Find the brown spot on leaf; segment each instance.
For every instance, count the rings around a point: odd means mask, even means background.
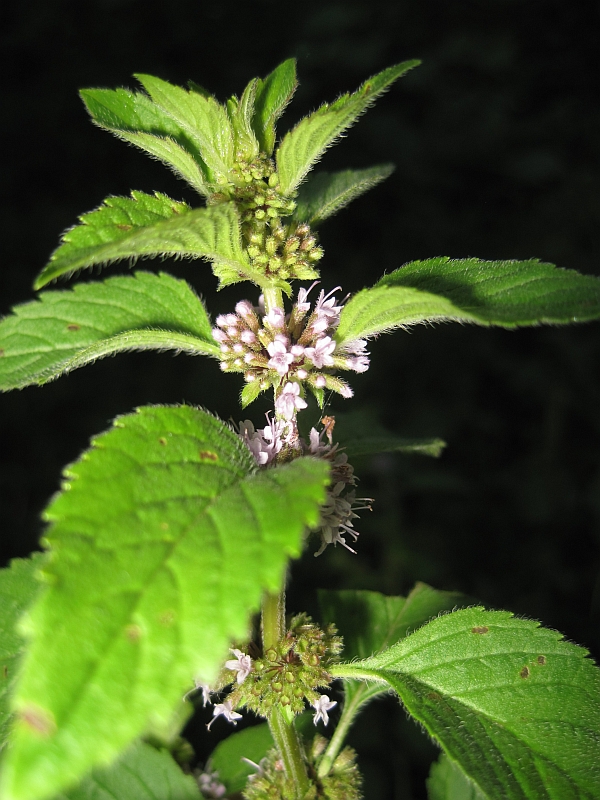
[[[180,214],[181,213],[181,209],[176,206],[172,205],[174,206],[171,206],[171,210],[176,214]]]
[[[166,627],[170,627],[174,624],[176,616],[175,611],[168,609],[161,612],[158,617],[160,623]]]
[[[521,670],[519,674],[522,679],[526,679],[530,677],[530,671],[528,666],[524,666]]]
[[[136,642],[140,639],[142,631],[139,625],[135,624],[131,624],[125,627],[125,632],[127,637],[131,642]]]
[[[5,353],[4,349],[0,348],[0,357],[2,357],[6,354]]]
[[[537,657],[537,663],[540,665],[546,665],[547,661],[545,656],[543,655],[541,655]]]
[[[80,330],[81,325],[73,323],[67,325],[67,330],[72,331],[76,331]]]
[[[164,437],[160,437],[159,439],[159,443],[164,446],[165,445],[167,444],[167,439]]]
[[[20,720],[28,727],[37,733],[47,736],[53,733],[56,727],[53,717],[48,710],[33,706],[31,706],[22,710],[19,715]]]
[[[218,456],[215,452],[207,450],[200,450],[199,453],[199,458],[202,460],[217,462],[218,460]]]
[[[440,694],[436,692],[430,692],[427,694],[427,698],[431,700],[437,701],[442,699]]]
[[[486,634],[489,632],[489,628],[486,626],[476,626],[471,629],[472,634],[482,634],[480,635]]]
[[[116,227],[120,230],[124,231],[128,231],[132,229],[133,227],[132,225],[128,224],[117,224]]]
[[[7,665],[3,665],[3,678],[6,679],[8,678],[8,667]]]

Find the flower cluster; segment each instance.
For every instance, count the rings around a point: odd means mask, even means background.
[[[247,299],[236,304],[235,312],[217,317],[213,336],[221,347],[221,368],[227,372],[243,372],[246,383],[256,385],[256,394],[274,386],[277,395],[276,412],[278,417],[290,420],[302,406],[301,384],[306,383],[320,399],[324,389],[330,389],[347,398],[353,394],[347,383],[331,373],[335,370],[352,370],[360,374],[369,368],[369,360],[365,340],[357,340],[340,347],[333,338],[339,322],[342,305],[338,304],[334,293],[339,287],[326,294],[322,289],[312,311],[308,296],[316,284],[307,289],[301,288],[290,313],[286,315],[284,309],[276,307],[266,313],[261,303],[257,309]]]

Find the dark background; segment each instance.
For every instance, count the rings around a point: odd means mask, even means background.
[[[417,56],[425,63],[393,87],[324,160],[328,170],[391,161],[398,166],[392,178],[323,226],[323,286],[355,291],[407,261],[436,255],[540,259],[592,274],[600,274],[599,123],[598,3],[543,0],[454,1],[308,0],[298,5],[262,0],[247,3],[140,0],[23,0],[1,12],[1,313],[32,297],[31,284],[65,228],[109,194],[158,190],[196,203],[194,196],[163,167],[90,125],[76,91],[83,86],[133,86],[132,72],[147,72],[180,84],[192,77],[224,99],[287,57],[297,56],[301,86],[280,127],[282,132],[300,116],[390,64]],[[333,411],[362,405],[397,435],[441,435],[449,444],[441,460],[386,455],[357,464],[362,492],[377,498],[374,512],[360,522],[359,556],[332,549],[315,562],[310,551],[293,569],[292,610],[313,607],[316,586],[377,589],[387,593],[406,593],[416,580],[473,595],[489,605],[539,619],[600,655],[600,526],[600,324],[506,332],[455,325],[415,328],[374,342],[372,370],[352,380],[358,403],[334,401]],[[0,492],[3,558],[27,555],[43,530],[38,516],[59,483],[60,472],[114,416],[146,403],[187,401],[239,420],[237,376],[223,376],[213,362],[163,354],[131,354],[109,359],[49,385],[0,397]],[[419,798],[433,749],[392,701],[376,702],[358,721],[353,740],[363,759],[368,798]],[[213,297],[216,283],[207,265],[198,262],[166,266],[204,294],[213,313],[231,308],[239,297],[239,286]],[[262,408],[250,412],[259,422]]]

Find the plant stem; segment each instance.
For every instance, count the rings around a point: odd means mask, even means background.
[[[286,709],[275,706],[269,714],[268,722],[271,733],[284,765],[285,772],[295,788],[298,800],[304,797],[310,787],[302,745],[294,726],[292,714],[286,714]],[[285,634],[285,591],[278,594],[264,593],[262,607],[262,629],[263,651],[277,646]]]
[[[264,288],[263,293],[266,313],[269,313],[274,307],[283,308],[283,298],[281,289],[274,287]]]
[[[319,779],[327,776],[334,762],[342,747],[346,735],[361,705],[364,701],[364,695],[367,688],[364,684],[359,687],[351,698],[349,702],[345,704],[334,733],[319,763],[317,772]]]

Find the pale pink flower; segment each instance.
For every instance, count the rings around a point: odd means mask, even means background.
[[[295,382],[288,382],[284,387],[281,393],[275,402],[275,410],[278,415],[288,421],[292,420],[296,414],[296,411],[307,407],[307,403],[300,395],[300,385]]]
[[[331,354],[335,351],[336,344],[329,335],[317,340],[315,347],[306,347],[304,353],[309,360],[319,369],[325,366],[333,366],[334,362]]]
[[[239,684],[243,683],[246,678],[252,670],[252,658],[238,649],[235,648],[230,651],[235,655],[235,659],[229,660],[225,662],[225,667],[230,670],[237,672],[236,682]]]
[[[234,711],[230,700],[225,700],[224,703],[216,704],[213,709],[213,718],[206,728],[210,730],[213,723],[218,716],[224,716],[226,720],[236,725],[238,720],[242,718],[242,715]]]
[[[279,340],[271,342],[267,347],[267,351],[271,357],[267,364],[271,369],[275,369],[282,378],[289,371],[289,366],[294,360],[294,355],[289,352],[285,344]]]
[[[313,717],[313,721],[315,725],[322,719],[325,726],[329,721],[329,717],[328,712],[337,705],[337,701],[331,701],[329,697],[323,694],[312,705],[316,712]]]

